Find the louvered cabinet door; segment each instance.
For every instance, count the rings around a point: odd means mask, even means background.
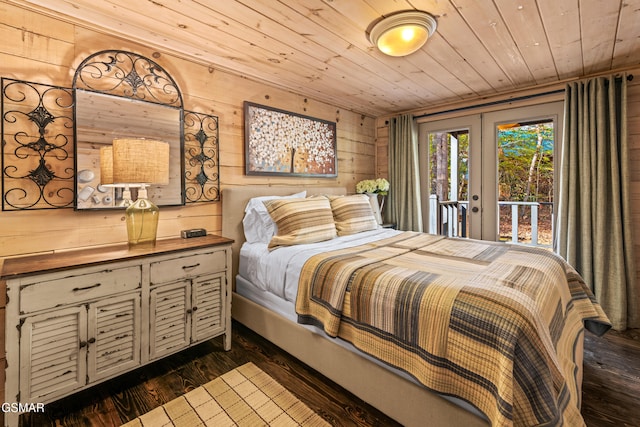
[[[27,317],[21,327],[20,342],[20,402],[48,402],[83,387],[86,383],[87,319],[87,308],[83,305]]]
[[[194,279],[192,291],[192,304],[191,313],[192,317],[191,334],[191,339],[192,343],[211,338],[225,331],[225,320],[223,303],[225,298],[225,272],[216,274],[202,277]]]
[[[190,310],[191,292],[191,281],[187,280],[170,284],[158,286],[151,289],[150,294],[150,359],[152,360],[177,351],[188,346],[190,342],[190,323],[191,317],[186,311]]]
[[[93,382],[102,379],[107,378],[139,366],[140,362],[140,322],[141,300],[140,291],[130,294],[110,298],[89,304],[88,319],[88,351],[87,355],[89,382]]]

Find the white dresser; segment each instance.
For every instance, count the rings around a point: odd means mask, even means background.
[[[5,324],[6,376],[4,401],[12,403],[48,403],[203,341],[223,335],[225,351],[231,348],[231,239],[209,235],[197,238],[159,240],[153,248],[130,248],[125,245],[17,258],[5,260],[2,275],[7,295]],[[17,425],[17,413],[5,413],[5,426]]]

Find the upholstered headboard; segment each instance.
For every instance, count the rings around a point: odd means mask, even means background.
[[[249,200],[254,197],[271,195],[280,196],[297,193],[305,189],[300,186],[239,186],[223,188],[222,193],[222,236],[235,240],[232,246],[233,258],[232,273],[235,288],[235,277],[238,271],[238,261],[240,249],[245,240],[242,222],[244,215],[244,209]],[[347,194],[346,187],[311,187],[307,189],[307,195],[320,194],[332,194],[336,195]]]

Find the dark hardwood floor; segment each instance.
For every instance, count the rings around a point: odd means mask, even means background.
[[[582,413],[588,427],[631,426],[636,427],[640,426],[640,329],[633,329],[621,333],[614,331],[610,331],[603,337],[599,338],[587,332],[585,338],[585,350],[583,392]]]
[[[44,414],[26,414],[21,416],[20,426],[117,426],[219,376],[228,371],[249,361],[254,363],[295,394],[301,400],[335,426],[395,426],[395,422],[243,326],[234,322],[232,351],[224,352],[220,338],[205,343],[59,401],[48,405]],[[583,410],[587,426],[640,426],[640,331],[634,330],[623,334],[612,332],[599,339],[587,333],[585,349],[585,366]]]

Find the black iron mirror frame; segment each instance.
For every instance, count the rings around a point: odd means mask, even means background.
[[[75,152],[75,97],[76,77],[73,89],[1,77],[1,113],[0,132],[2,136],[2,210],[52,209],[75,207],[77,194]],[[180,94],[179,102],[182,113],[180,142],[184,160],[181,167],[183,198],[185,203],[220,201],[219,148],[219,133],[218,118],[212,115],[184,110]],[[127,51],[100,51],[86,59],[81,65],[97,55],[107,53],[131,55],[153,65],[152,81],[163,68],[147,58]],[[130,87],[138,87],[143,81],[138,72],[125,75]],[[173,79],[167,75],[175,90],[180,93]]]
[[[173,130],[173,136],[164,138],[161,134],[152,139],[161,139],[173,144],[178,141],[180,159],[172,162],[171,168],[179,167],[180,171],[171,178],[168,188],[173,188],[167,202],[154,199],[154,186],[150,188],[150,198],[158,205],[185,205],[184,133],[183,120],[184,115],[182,94],[176,82],[166,70],[153,60],[132,52],[116,50],[103,50],[90,55],[79,64],[73,77],[74,103],[75,166],[76,174],[75,187],[76,201],[74,205],[75,209],[111,209],[118,208],[117,198],[118,190],[99,186],[92,182],[81,187],[82,176],[81,172],[89,172],[91,179],[99,184],[99,172],[95,166],[81,170],[79,161],[82,152],[87,152],[89,156],[98,149],[89,149],[98,138],[100,144],[107,144],[119,127],[123,127],[125,134],[118,137],[151,137],[153,113],[149,113],[144,117],[140,116],[138,121],[131,120],[120,111],[131,102],[133,109],[130,114],[136,113],[150,109],[169,111],[176,109],[177,123],[168,122],[167,135]],[[103,110],[99,109],[90,117],[94,118],[109,109],[111,116],[104,126],[104,120],[97,119],[99,126],[98,132],[89,132],[89,142],[85,141],[86,133],[80,141],[79,121],[81,109],[88,108],[89,103],[80,105],[80,95],[95,93],[114,107]],[[86,150],[80,150],[81,142]],[[101,195],[96,188],[105,191]],[[92,120],[85,115],[85,120]],[[142,120],[146,123],[138,125]],[[90,194],[83,194],[88,190]]]

